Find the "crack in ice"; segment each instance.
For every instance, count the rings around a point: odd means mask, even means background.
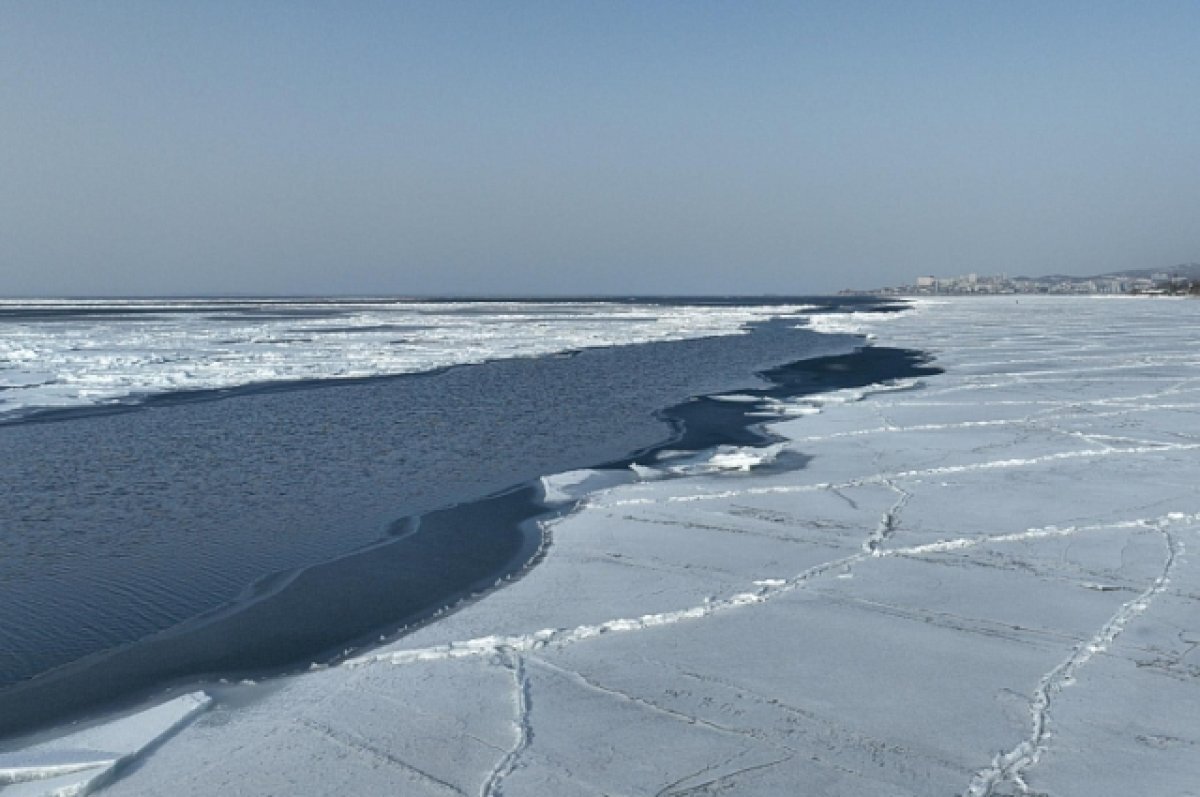
[[[454,785],[431,774],[402,759],[390,752],[370,743],[356,734],[340,730],[308,718],[296,720],[302,725],[330,740],[346,748],[390,764],[403,771],[415,776],[421,781],[440,790],[464,797],[467,797],[466,793]]]
[[[797,755],[793,753],[779,759],[750,766],[720,776],[711,780],[689,787],[682,791],[675,791],[665,792],[665,797],[672,795],[686,795],[690,793],[700,794],[702,790],[707,792],[710,787],[733,778],[739,775],[770,768],[786,763],[794,759]]]
[[[550,646],[561,647],[612,633],[625,633],[672,625],[751,605],[763,603],[781,594],[792,591],[808,581],[825,573],[867,559],[868,553],[859,553],[816,565],[789,579],[766,579],[757,581],[755,591],[738,593],[726,598],[706,600],[703,604],[680,610],[611,620],[596,624],[587,624],[568,629],[545,629],[528,634],[487,636],[430,647],[371,654],[346,660],[341,666],[353,668],[378,663],[401,665],[424,661],[439,661],[489,656],[504,652],[520,653],[534,651]]]
[[[520,655],[511,654],[503,664],[513,675],[516,704],[516,715],[514,722],[517,738],[512,749],[505,754],[490,773],[480,789],[480,797],[500,797],[503,793],[501,782],[515,771],[519,759],[529,747],[533,737],[533,733],[530,720],[531,700],[530,695],[530,685],[526,671],[524,659]]]
[[[774,495],[826,491],[871,485],[887,485],[889,481],[904,479],[908,480],[981,471],[1011,469],[1041,465],[1061,461],[1160,453],[1171,453],[1200,450],[1200,443],[1165,443],[1123,448],[1090,449],[1077,451],[1063,451],[1036,457],[1005,459],[879,474],[835,483],[817,483],[806,485],[784,485],[669,496],[663,499],[647,498],[620,499],[609,502],[598,502],[592,505],[598,508],[643,505],[658,503],[681,503],[718,500],[755,495]]]
[[[1047,747],[1049,712],[1053,697],[1074,682],[1075,674],[1095,655],[1106,651],[1131,621],[1149,608],[1155,596],[1166,589],[1176,561],[1184,547],[1168,530],[1169,524],[1183,520],[1194,522],[1198,517],[1174,514],[1153,524],[1164,538],[1167,554],[1162,570],[1149,587],[1132,600],[1122,605],[1097,633],[1074,649],[1071,655],[1043,677],[1036,687],[1030,709],[1032,719],[1030,735],[1009,751],[997,754],[989,766],[976,772],[963,797],[991,797],[998,785],[1010,782],[1024,794],[1030,794],[1024,773],[1037,764]]]
[[[653,713],[662,715],[679,722],[690,725],[695,725],[724,734],[745,738],[779,749],[779,745],[774,744],[751,731],[721,724],[659,705],[645,698],[611,687],[604,686],[589,678],[581,672],[554,664],[542,658],[531,658],[541,666],[565,676],[591,691],[631,703]]]
[[[899,486],[892,480],[887,480],[885,485],[899,496],[893,504],[882,516],[876,528],[869,534],[862,547],[865,552],[873,556],[880,556],[882,545],[893,536],[899,523],[899,514],[912,498],[913,494]]]
[[[677,779],[656,792],[655,797],[671,797],[671,795],[684,794],[694,788],[688,786],[684,792],[677,791],[678,787],[686,781],[702,776],[727,766],[742,756],[746,755],[746,751],[740,751],[722,760],[711,763],[699,770],[687,774]]]
[[[1157,518],[1131,520],[1085,526],[1048,526],[1017,532],[940,540],[930,543],[890,549],[880,547],[870,554],[864,551],[818,564],[788,579],[761,579],[753,582],[754,591],[738,593],[725,598],[706,600],[703,604],[674,611],[642,615],[635,618],[621,618],[569,628],[544,629],[526,634],[485,636],[433,646],[370,654],[345,660],[341,666],[351,668],[381,663],[396,665],[525,653],[551,647],[562,647],[609,634],[642,631],[703,618],[747,606],[762,604],[799,588],[815,578],[868,560],[899,556],[915,556],[961,550],[989,544],[1068,536],[1095,531],[1161,527],[1200,522],[1200,513],[1192,514],[1173,512]]]

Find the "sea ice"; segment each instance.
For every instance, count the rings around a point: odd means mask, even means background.
[[[72,797],[89,794],[111,779],[120,765],[127,765],[207,708],[211,701],[207,693],[195,692],[178,697],[136,713],[12,752],[0,752],[0,792],[6,797]]]
[[[647,480],[580,472],[546,479],[547,491],[560,500],[585,498],[574,512],[549,522],[551,544],[543,561],[522,578],[397,640],[329,669],[250,686],[185,727],[103,788],[106,795],[204,795],[220,793],[498,795],[706,794],[773,795],[1063,795],[1194,794],[1200,779],[1200,572],[1192,559],[1200,541],[1200,354],[1200,303],[1021,297],[928,302],[903,315],[854,317],[849,323],[887,343],[936,352],[943,376],[827,397],[819,414],[769,421],[783,448],[811,457],[803,469],[699,467],[718,456],[749,462],[767,451],[711,452],[683,470]],[[10,753],[8,762],[88,764],[89,758],[37,759],[41,748]],[[110,749],[101,727],[87,744],[65,737],[52,749]]]
[[[600,470],[582,469],[542,477],[543,501],[552,505],[569,503],[583,498],[587,496],[618,485],[628,483],[632,477],[617,470]]]
[[[495,359],[557,354],[585,348],[744,333],[751,322],[777,317],[800,317],[811,305],[652,305],[617,302],[479,302],[234,300],[182,301],[0,300],[0,418],[40,409],[116,404],[148,395],[185,390],[211,390],[282,381],[349,378],[418,372]]]

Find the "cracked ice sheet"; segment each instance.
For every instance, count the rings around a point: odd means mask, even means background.
[[[293,793],[517,794],[686,793],[877,795],[966,794],[1013,794],[1023,788],[1054,794],[1188,793],[1200,779],[1195,722],[1200,684],[1195,606],[1200,590],[1190,552],[1200,548],[1200,460],[1195,413],[1170,407],[1196,401],[1200,370],[1190,348],[1200,334],[1200,303],[1023,299],[926,304],[911,314],[861,321],[882,343],[935,350],[949,371],[914,391],[870,393],[858,401],[821,403],[821,413],[771,425],[799,453],[814,456],[804,471],[705,475],[612,487],[551,528],[555,539],[546,559],[520,580],[387,646],[359,663],[252,688],[248,706],[219,705],[106,790],[113,794]],[[1125,362],[1137,380],[1098,377],[1090,368]]]
[[[517,635],[545,628],[563,628],[703,606],[706,600],[755,589],[754,580],[786,578],[823,563],[860,553],[862,519],[881,513],[894,498],[876,486],[848,491],[844,497],[824,490],[808,497],[800,515],[794,497],[767,495],[745,503],[736,497],[721,502],[653,504],[587,509],[553,526],[554,542],[548,561],[478,604],[418,630],[394,644],[389,650],[413,650],[496,634]],[[653,483],[653,493],[661,496],[691,489],[690,480]],[[700,480],[720,489],[756,483],[738,476]]]
[[[243,689],[267,694],[241,696],[236,707],[221,705],[193,725],[179,743],[166,745],[143,763],[140,769],[107,789],[104,794],[157,796],[191,795],[476,794],[491,766],[511,744],[510,676],[502,668],[480,661],[422,663],[400,670],[373,668],[320,670],[276,684]]]
[[[503,793],[562,795],[653,794],[686,786],[724,772],[770,764],[781,757],[779,749],[746,733],[693,719],[693,715],[658,706],[643,696],[644,688],[625,692],[553,663],[554,657],[532,656],[527,665],[533,698],[530,713],[534,735],[519,767],[503,782]]]
[[[1155,457],[1083,459],[964,473],[934,474],[899,481],[915,494],[903,509],[900,525],[891,538],[895,545],[920,545],[951,538],[975,538],[990,534],[1019,532],[1037,529],[1051,530],[1103,524],[1114,518],[1120,521],[1156,517],[1177,508],[1179,497],[1191,491],[1185,473],[1195,474],[1193,462],[1200,454],[1193,453],[1175,458]],[[1119,479],[1132,477],[1144,482],[1137,491],[1116,488]]]
[[[116,776],[120,767],[136,766],[140,757],[146,755],[171,734],[206,710],[211,702],[210,697],[201,691],[177,697],[145,710],[120,717],[49,740],[38,742],[20,751],[0,752],[0,792],[7,797],[72,797],[89,794]]]
[[[1050,794],[1106,797],[1150,793],[1180,795],[1200,795],[1196,761],[1200,756],[1200,688],[1200,582],[1193,568],[1180,568],[1174,572],[1173,589],[1162,595],[1151,610],[1101,657],[1078,675],[1077,687],[1062,694],[1053,721],[1054,742],[1038,767],[1036,784]]]

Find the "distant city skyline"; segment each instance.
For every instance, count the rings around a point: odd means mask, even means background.
[[[7,3],[0,6],[0,296],[179,295],[451,295],[810,294],[906,283],[923,274],[1094,274],[1133,268],[1163,269],[1200,259],[1200,136],[1199,4],[880,2],[753,3],[600,2],[443,3]]]
[[[958,294],[1022,294],[1031,293],[1072,294],[1117,294],[1200,293],[1200,263],[1179,263],[1169,268],[1126,269],[1112,272],[1070,275],[1062,273],[1039,275],[980,274],[975,272],[936,275],[924,274],[896,284],[865,289],[845,289],[840,293],[869,295]]]
[[[1187,294],[1194,295],[1200,293],[1200,264],[1190,263],[1169,269],[1155,270],[1146,269],[1100,275],[1078,275],[1012,276],[1001,274],[983,274],[971,273],[949,276],[922,275],[905,283],[866,290],[846,289],[842,293],[880,296],[1006,294]]]

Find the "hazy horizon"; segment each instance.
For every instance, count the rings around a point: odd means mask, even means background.
[[[0,296],[449,296],[812,295],[912,282],[920,274],[1088,275],[1134,268],[1165,269],[1200,259],[1200,201],[1199,6],[1188,3],[832,3],[513,3],[199,4],[18,2],[0,6]]]

